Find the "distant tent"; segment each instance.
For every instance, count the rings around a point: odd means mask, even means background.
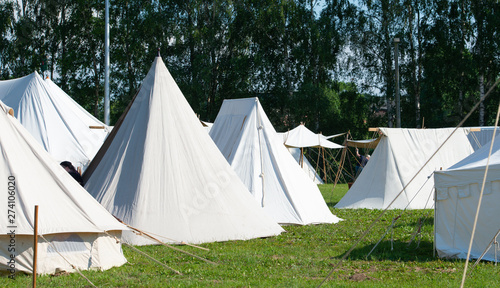
[[[439,257],[466,259],[474,221],[491,144],[487,144],[468,157],[443,171],[436,171],[435,176],[436,197],[435,220],[435,239],[436,247]],[[490,248],[482,258],[486,260],[497,261],[497,249],[493,241],[500,228],[500,213],[498,206],[500,199],[500,138],[496,136],[490,159],[481,206],[470,257],[476,259],[480,257],[483,252]],[[493,243],[493,247],[487,246]]]
[[[328,137],[321,134],[316,134],[307,128],[301,123],[300,125],[289,131],[283,133],[283,138],[284,144],[287,148],[291,149],[295,148],[299,148],[299,156],[298,162],[302,169],[306,171],[310,170],[305,163],[307,160],[304,156],[303,148],[317,148],[322,149],[326,148],[333,149],[340,149],[345,147],[343,146],[327,140]],[[315,183],[319,183],[316,180],[316,175],[318,179],[320,177],[313,168],[314,174],[314,178],[312,178]],[[323,172],[325,175],[327,174],[326,167]],[[324,150],[323,153],[318,152],[319,155],[323,154],[324,159]],[[338,135],[334,135],[329,137],[332,138]],[[321,184],[325,183],[321,179]]]
[[[337,223],[340,219],[332,214],[326,204],[317,186],[304,173],[283,144],[282,137],[278,135],[266,115],[257,98],[248,98],[244,99],[225,100],[210,131],[210,135],[230,164],[243,181],[259,204],[280,224],[299,224],[303,225],[317,223]]]
[[[302,155],[300,148],[288,148],[288,150],[292,155],[293,157],[301,167],[302,169],[311,180],[316,184],[324,184],[323,180],[321,178],[317,173],[315,168],[313,166],[308,160],[307,158]],[[302,166],[301,164],[302,161]]]
[[[255,204],[244,185],[228,164],[206,132],[159,56],[157,56],[140,89],[85,173],[83,179],[88,179],[85,188],[114,215],[129,225],[154,235],[164,242],[177,242],[198,243],[233,240],[241,240],[278,235],[284,230]],[[123,239],[130,244],[139,245],[155,244],[155,242],[132,233],[124,233]]]
[[[15,255],[14,271],[33,273],[33,260],[34,206],[39,204],[38,234],[43,236],[48,242],[39,236],[37,273],[48,274],[63,271],[75,271],[68,262],[80,270],[95,269],[103,270],[126,263],[120,245],[114,237],[120,238],[122,230],[129,230],[121,224],[93,198],[56,162],[47,153],[15,118],[7,115],[12,110],[0,102],[0,184],[5,192],[4,197],[0,197],[0,204],[5,217],[0,217],[0,270],[5,272],[12,268],[9,263],[11,254]],[[9,249],[12,232],[15,231],[15,251]],[[11,196],[7,191],[14,191]]]
[[[467,136],[474,150],[475,151],[479,149],[486,144],[490,143],[491,140],[493,136],[493,133],[495,129],[495,127],[489,126],[483,126],[479,127],[469,127],[470,131],[468,135]],[[499,134],[500,132],[500,128],[496,127],[496,133]]]
[[[302,169],[311,180],[316,184],[324,184],[323,180],[321,178],[318,173],[317,173],[315,168],[303,154],[303,153],[300,148],[295,148],[291,147],[286,149],[288,149],[288,150],[296,161],[301,167]],[[287,135],[286,132],[278,132],[276,133],[280,136],[279,137],[283,138],[283,144],[286,140]]]
[[[0,100],[14,109],[17,118],[21,123],[49,153],[58,161],[70,161],[76,166],[84,170],[101,146],[110,128],[105,125],[88,113],[50,80],[45,81],[35,72],[27,76],[15,79],[0,81]]]
[[[353,185],[335,207],[340,208],[354,208],[385,209],[396,197],[410,181],[438,148],[452,132],[455,128],[427,129],[379,128],[382,134],[381,139],[366,166]],[[465,128],[460,128],[453,135],[389,208],[394,209],[417,209],[432,208],[433,204],[432,191],[434,183],[432,176],[433,172],[442,168],[445,169],[471,154],[473,150],[467,136],[469,130]]]
[[[306,128],[304,124],[300,124],[300,125],[289,131],[284,133],[284,142],[285,146],[290,147],[296,148],[315,147],[321,147],[333,149],[338,149],[343,148],[343,146],[330,141],[324,136],[320,134],[316,134],[307,128]]]

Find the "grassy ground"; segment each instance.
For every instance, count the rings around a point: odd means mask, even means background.
[[[333,213],[346,220],[334,225],[286,226],[287,233],[272,238],[204,244],[211,251],[204,251],[189,247],[180,247],[185,250],[219,263],[215,266],[174,251],[162,246],[138,247],[168,265],[182,272],[184,275],[176,275],[125,246],[123,251],[129,262],[121,267],[114,268],[104,272],[84,271],[83,274],[99,287],[317,287],[340,261],[340,260],[379,215],[381,211],[363,210],[340,210],[333,207],[347,191],[347,185],[340,185],[332,192],[332,185],[321,185],[320,189]],[[433,214],[431,210],[421,210],[404,212],[398,210],[388,212],[354,249],[340,267],[334,270],[322,287],[460,287],[465,261],[445,260],[433,256]],[[500,278],[498,270],[494,263],[484,262],[475,267],[465,283],[467,287],[498,287]],[[37,287],[91,287],[78,273],[53,276],[38,276]],[[13,280],[0,276],[0,287],[29,287],[31,283],[31,275],[19,275]],[[368,254],[385,233],[395,217],[402,215],[373,252],[367,258]],[[411,242],[412,236],[418,227],[418,223],[422,223],[421,235]]]

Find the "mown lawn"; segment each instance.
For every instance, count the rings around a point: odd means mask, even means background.
[[[143,251],[182,273],[177,275],[125,246],[124,253],[130,263],[102,272],[86,271],[82,272],[98,287],[317,287],[373,222],[382,212],[362,209],[356,210],[340,210],[333,207],[347,191],[347,185],[338,185],[332,193],[332,185],[321,185],[320,189],[333,213],[346,220],[334,225],[286,226],[287,233],[272,238],[204,244],[211,251],[205,251],[185,246],[179,247],[219,264],[212,265],[162,246],[138,247]],[[350,254],[325,282],[322,287],[460,287],[465,261],[439,259],[433,255],[433,210],[413,210],[404,212],[397,210],[386,213]],[[472,271],[465,283],[467,287],[499,287],[500,277],[498,268],[491,262],[483,262]],[[38,276],[37,287],[90,287],[89,283],[76,273],[53,276]],[[0,287],[30,287],[32,275],[17,275],[16,280],[0,277]],[[374,246],[379,241],[393,221],[399,214],[401,216],[370,256],[366,257]],[[411,241],[420,222],[421,234]]]

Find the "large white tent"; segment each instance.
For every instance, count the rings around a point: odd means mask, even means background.
[[[0,185],[4,191],[4,196],[0,197],[0,203],[4,216],[0,218],[0,270],[10,273],[22,272],[33,273],[34,206],[39,205],[38,231],[45,239],[39,237],[38,245],[37,272],[41,274],[53,273],[61,271],[74,271],[71,264],[80,270],[95,269],[103,270],[124,264],[126,260],[123,256],[120,243],[114,237],[120,238],[122,230],[129,230],[120,223],[80,186],[36,141],[14,117],[8,115],[12,110],[0,102]],[[16,256],[12,262],[12,255]]]
[[[468,157],[443,171],[436,171],[434,176],[436,190],[435,225],[435,244],[439,256],[445,258],[457,258],[466,259],[474,221],[478,206],[479,198],[490,150],[490,144],[487,144]],[[472,258],[479,258],[486,249],[500,229],[500,213],[498,206],[500,199],[500,138],[496,137],[489,162],[488,171],[479,215],[470,256]],[[482,259],[493,261],[498,261],[496,248],[493,244]]]
[[[369,161],[353,185],[335,207],[340,208],[353,208],[386,209],[393,200],[397,199],[388,209],[417,209],[432,208],[434,203],[432,195],[434,184],[432,176],[434,171],[447,168],[474,152],[467,136],[469,129],[463,128],[458,129],[445,144],[425,166],[424,165],[438,149],[443,142],[450,136],[455,128],[423,129],[380,128],[381,138]],[[406,187],[401,195],[396,199],[396,196]]]
[[[266,115],[257,98],[247,98],[243,99],[225,100],[210,131],[210,135],[232,167],[242,180],[258,203],[280,224],[299,224],[303,225],[317,223],[335,223],[341,220],[330,212],[318,188],[301,169],[283,144],[282,136],[277,133]]]
[[[99,149],[110,129],[104,124],[87,112],[50,80],[44,80],[35,72],[27,76],[15,79],[0,81],[0,100],[14,109],[16,117],[21,123],[49,153],[58,161],[71,161],[75,166],[84,170]]]
[[[140,89],[122,117],[117,123],[84,175],[84,179],[88,179],[85,187],[111,213],[131,226],[152,234],[161,240],[167,242],[176,242],[199,243],[232,240],[239,240],[278,235],[284,230],[254,202],[245,186],[231,168],[202,126],[160,57],[157,56]],[[124,240],[135,245],[156,244],[152,240],[130,233],[124,233]]]

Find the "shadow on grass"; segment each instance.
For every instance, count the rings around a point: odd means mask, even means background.
[[[376,243],[371,244],[356,248],[350,253],[347,259],[352,260],[383,261],[417,262],[424,262],[433,261],[437,258],[433,254],[433,243],[428,241],[422,241],[418,244],[416,239],[411,243],[398,240],[393,241],[391,249],[391,240],[384,240],[379,243],[376,248],[372,251]],[[341,259],[347,251],[341,255],[331,257],[331,259]]]

